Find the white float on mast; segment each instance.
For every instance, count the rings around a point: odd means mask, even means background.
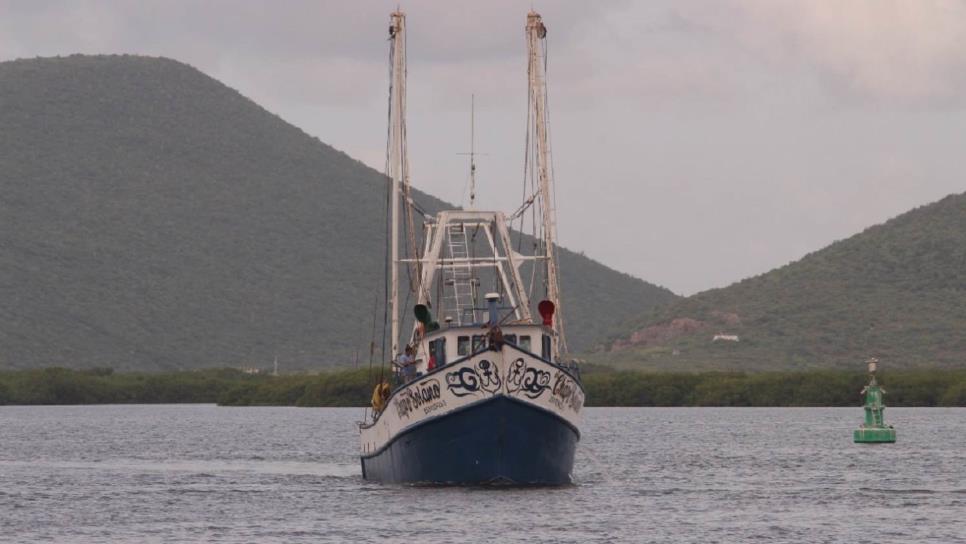
[[[561,352],[566,352],[563,317],[559,289],[557,264],[555,252],[556,242],[556,222],[552,186],[547,127],[546,98],[546,84],[543,61],[545,50],[541,47],[547,31],[540,15],[532,11],[528,13],[526,29],[529,53],[528,73],[529,77],[529,97],[533,114],[533,122],[535,137],[537,175],[539,186],[538,191],[541,203],[543,239],[546,255],[546,282],[548,300],[554,304],[556,316],[552,325],[559,339],[554,345],[554,360],[557,360]]]

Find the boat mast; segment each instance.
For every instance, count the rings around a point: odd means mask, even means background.
[[[542,215],[543,242],[546,253],[546,276],[547,298],[556,308],[553,328],[557,335],[557,340],[554,344],[554,360],[558,358],[561,352],[566,352],[566,346],[559,289],[557,264],[555,252],[556,242],[556,225],[554,203],[551,184],[546,109],[546,82],[544,70],[544,42],[547,30],[539,14],[532,11],[528,14],[526,29],[529,53],[528,73],[529,77],[529,93],[535,130],[536,164]]]
[[[406,66],[404,34],[405,30],[405,14],[400,11],[391,13],[391,22],[389,31],[391,43],[390,49],[391,69],[389,140],[387,144],[387,175],[391,178],[390,245],[391,250],[389,311],[391,318],[391,359],[399,354],[400,323],[399,307],[399,235],[398,231],[399,217],[400,185],[405,182],[407,173],[405,139],[405,84]]]

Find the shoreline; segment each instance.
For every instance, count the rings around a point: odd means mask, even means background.
[[[0,406],[211,404],[235,406],[364,407],[367,403],[378,372],[365,369],[334,370],[312,374],[251,374],[229,368],[164,372],[116,372],[106,368],[84,370],[46,369],[0,371]],[[859,393],[868,377],[863,373],[838,371],[726,372],[654,372],[617,370],[595,366],[584,371],[582,381],[587,390],[587,407],[853,407],[861,404]],[[880,378],[887,391],[885,402],[888,407],[945,407],[966,406],[966,370],[918,369],[883,372]]]

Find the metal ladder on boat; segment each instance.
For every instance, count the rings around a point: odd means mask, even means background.
[[[447,239],[450,257],[453,261],[447,268],[448,273],[447,282],[452,288],[451,295],[447,298],[450,304],[446,305],[455,311],[455,318],[457,325],[477,323],[475,306],[474,285],[475,279],[473,275],[472,267],[468,261],[469,253],[467,237],[464,224],[448,225],[447,232]]]

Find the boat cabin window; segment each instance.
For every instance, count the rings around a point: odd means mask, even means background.
[[[470,336],[458,336],[457,341],[457,356],[465,356],[470,354]]]
[[[483,350],[486,346],[486,335],[474,335],[472,338],[472,349],[473,353]]]
[[[514,334],[509,334],[504,336],[504,342],[515,345],[529,352],[531,348],[531,337],[527,335],[518,337]]]
[[[437,368],[446,365],[446,354],[445,345],[446,337],[429,342],[429,353],[431,358],[435,358],[435,367]]]
[[[546,335],[542,335],[542,357],[547,360],[550,360],[552,351],[551,348],[551,344],[552,340],[550,336]]]

